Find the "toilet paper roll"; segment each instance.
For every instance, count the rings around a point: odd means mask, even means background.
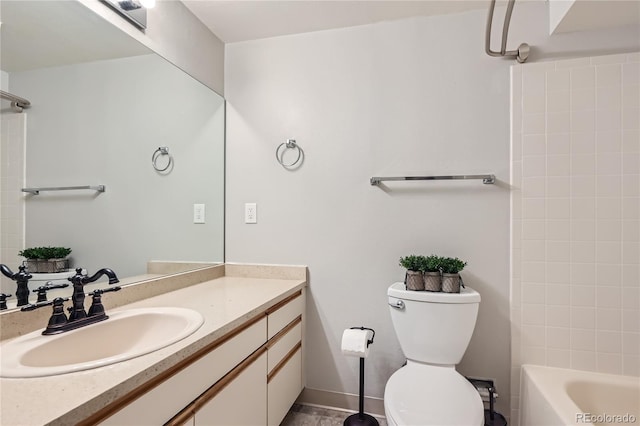
[[[369,350],[367,343],[372,337],[373,333],[369,330],[351,329],[347,329],[343,332],[341,348],[344,355],[365,358],[368,356]]]

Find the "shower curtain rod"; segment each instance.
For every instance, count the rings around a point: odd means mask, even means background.
[[[30,101],[20,97],[4,91],[0,91],[0,97],[7,100],[11,101],[11,106],[14,110],[18,112],[22,112],[24,108],[29,108],[31,105]]]

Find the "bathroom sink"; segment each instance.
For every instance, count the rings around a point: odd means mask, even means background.
[[[185,338],[195,332],[205,321],[199,312],[189,309],[169,307],[132,309],[109,313],[108,320],[57,335],[43,336],[39,330],[14,339],[0,345],[0,377],[11,378],[40,377],[67,373],[96,368],[128,360],[158,350]]]

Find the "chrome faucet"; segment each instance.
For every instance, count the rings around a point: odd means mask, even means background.
[[[109,284],[114,284],[120,282],[115,274],[110,268],[103,268],[90,277],[86,275],[82,274],[82,269],[78,268],[75,275],[69,278],[73,286],[73,293],[71,298],[73,306],[68,309],[70,313],[68,319],[64,312],[64,303],[69,298],[56,298],[52,301],[47,301],[26,305],[21,308],[22,311],[30,311],[45,306],[53,305],[53,312],[46,328],[42,333],[44,335],[56,334],[75,329],[108,319],[101,301],[102,294],[106,292],[118,291],[122,288],[118,286],[105,289],[101,289],[95,290],[88,295],[93,296],[92,303],[88,315],[84,308],[84,303],[85,295],[83,285],[96,281],[105,274],[109,279]]]
[[[16,281],[17,285],[16,295],[17,301],[17,306],[27,305],[29,303],[28,300],[29,295],[28,280],[32,278],[32,275],[28,273],[24,266],[19,266],[19,270],[17,273],[13,273],[6,265],[0,263],[0,272],[8,278]]]

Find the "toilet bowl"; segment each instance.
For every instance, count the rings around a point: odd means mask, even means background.
[[[388,425],[419,426],[442,426],[446,425],[469,426],[480,426],[484,424],[484,407],[480,396],[474,386],[455,370],[455,365],[459,363],[466,350],[474,329],[480,300],[479,293],[468,287],[461,289],[461,293],[439,293],[406,290],[404,283],[398,282],[388,288],[388,299],[393,324],[407,363],[390,377],[385,387],[384,400],[385,412]]]

